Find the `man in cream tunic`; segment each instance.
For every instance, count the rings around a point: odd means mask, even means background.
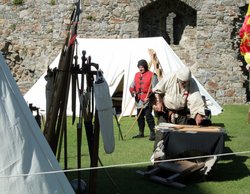
[[[158,116],[159,122],[171,122],[177,124],[187,124],[187,120],[188,108],[190,112],[190,117],[195,120],[196,125],[200,125],[205,115],[205,105],[197,85],[195,81],[191,76],[191,72],[188,67],[184,67],[176,72],[167,74],[153,89],[156,98],[156,102],[154,108],[155,111],[158,112],[159,118]]]

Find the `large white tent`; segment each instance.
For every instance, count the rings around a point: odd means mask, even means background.
[[[73,194],[74,192],[64,173],[51,173],[43,174],[43,173],[62,170],[61,169],[52,151],[42,133],[18,88],[16,83],[3,57],[0,52],[0,95],[1,99],[0,104],[0,140],[1,144],[0,149],[1,156],[0,163],[0,194],[14,194],[18,193],[25,194],[43,193],[58,194]]]
[[[122,115],[126,116],[130,114],[135,100],[130,96],[129,87],[133,79],[135,74],[138,70],[137,63],[140,59],[145,59],[149,62],[151,59],[147,49],[153,49],[156,53],[162,67],[164,74],[177,70],[185,65],[162,37],[155,37],[153,38],[144,38],[122,39],[89,39],[77,38],[78,44],[79,60],[82,50],[87,51],[87,56],[91,56],[93,62],[98,64],[103,72],[110,89],[110,95],[112,96],[115,92],[121,80],[124,80],[122,98]],[[45,72],[42,76],[24,96],[27,103],[31,103],[42,110],[46,110],[45,89],[46,82],[44,78],[46,74]],[[196,80],[198,84],[201,94],[205,96],[212,114],[213,115],[219,115],[222,111],[221,106],[217,103],[197,80]],[[60,53],[50,66],[52,68],[58,66],[60,55]],[[69,96],[68,107],[67,114],[71,115],[71,96]]]

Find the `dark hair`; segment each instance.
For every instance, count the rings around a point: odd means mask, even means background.
[[[143,66],[146,71],[148,70],[148,64],[146,60],[142,59],[138,61],[137,67],[139,68],[139,66]]]

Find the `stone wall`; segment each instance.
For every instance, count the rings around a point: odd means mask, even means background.
[[[233,103],[243,103],[247,102],[248,88],[246,81],[245,71],[242,67],[243,64],[239,57],[239,52],[238,47],[239,43],[238,32],[245,14],[246,1],[240,0],[223,0],[219,1],[213,0],[182,0],[178,1],[166,0],[84,0],[82,4],[83,14],[82,12],[78,30],[79,37],[90,38],[133,38],[149,36],[163,36],[168,42],[185,64],[191,68],[195,76],[205,87],[209,92],[220,104]],[[12,0],[2,0],[0,4],[0,48],[4,54],[22,93],[24,93],[31,87],[47,68],[48,66],[59,53],[64,41],[66,25],[71,13],[73,6],[73,0],[56,0],[54,6],[51,0],[24,0],[24,5],[13,5]],[[174,41],[172,35],[171,22],[175,18],[178,15],[179,20],[185,23],[182,28],[178,41]],[[189,22],[195,18],[195,21]]]
[[[235,34],[234,32],[236,25],[235,21],[240,17],[239,11],[239,4],[235,1],[209,1],[213,2],[206,6],[202,6],[198,12],[197,27],[197,45],[196,43],[197,51],[196,70],[195,75],[212,95],[222,103],[237,103],[244,102],[246,98],[246,90],[243,86],[244,80],[243,72],[241,69],[242,62],[238,60],[239,52],[238,47],[236,42],[236,47],[233,47],[235,43],[235,39],[239,30],[237,29]]]
[[[63,43],[64,32],[66,27],[63,23],[64,19],[68,18],[71,13],[68,6],[61,4],[58,6],[52,6],[49,2],[28,0],[25,0],[23,5],[13,5],[12,0],[3,0],[0,5],[0,49],[4,54],[15,78],[22,93],[25,93],[36,81],[42,74],[60,51]],[[20,60],[16,62],[15,58],[19,58]]]

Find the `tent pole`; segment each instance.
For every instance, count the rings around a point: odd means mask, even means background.
[[[63,122],[64,122],[64,125],[65,127],[62,133],[64,133],[64,168],[67,169],[68,169],[67,166],[68,166],[67,155],[67,124],[66,119],[67,121],[67,117],[65,114],[65,118]]]
[[[120,115],[118,119],[118,122],[120,122],[120,121],[128,107],[130,103],[133,98],[134,97],[130,96],[130,99],[129,99],[127,104],[126,105],[124,109]]]
[[[120,125],[119,121],[118,121],[116,112],[115,108],[113,108],[114,112],[113,113],[118,127],[119,131],[118,139],[120,140],[120,137],[123,141],[124,140],[123,137]]]
[[[96,167],[98,166],[99,150],[99,140],[100,128],[99,123],[98,112],[96,109],[95,113],[94,128],[94,138],[93,151],[91,155],[91,167]],[[95,169],[90,171],[90,178],[89,182],[90,182],[89,190],[89,194],[96,194],[97,182],[97,169]]]

